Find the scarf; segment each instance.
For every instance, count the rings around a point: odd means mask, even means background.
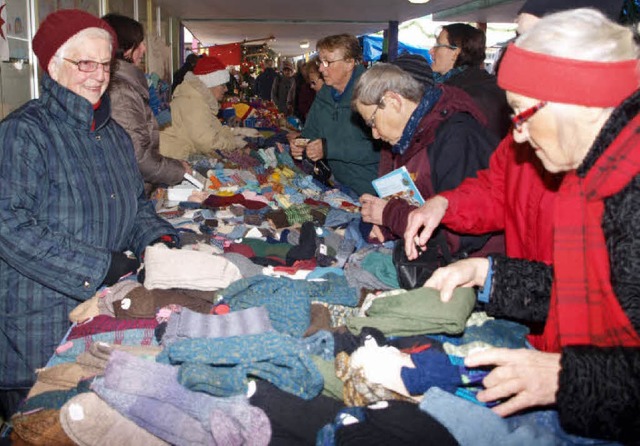
[[[435,83],[444,83],[451,78],[465,71],[468,67],[467,65],[463,65],[454,68],[450,70],[445,74],[441,74],[434,71],[432,74],[434,79]]]
[[[406,152],[420,123],[425,115],[431,111],[438,101],[442,94],[442,89],[435,87],[433,87],[426,90],[417,107],[411,115],[403,131],[403,133],[400,139],[396,144],[392,146],[392,153],[402,155]]]
[[[548,319],[545,328],[545,351],[558,351],[567,345],[624,346],[640,347],[640,337],[622,309],[611,284],[609,255],[602,227],[602,220],[605,207],[604,200],[622,191],[640,171],[640,153],[637,129],[640,124],[640,116],[636,116],[623,129],[582,178],[576,171],[567,173],[556,198],[555,210],[554,253],[554,280]]]

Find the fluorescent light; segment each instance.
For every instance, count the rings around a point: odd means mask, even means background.
[[[427,3],[431,0],[409,0],[410,3],[417,4],[422,4]]]
[[[309,45],[309,41],[308,41],[304,40],[306,41],[301,41],[300,44],[300,48],[304,49],[309,48],[310,44]]]

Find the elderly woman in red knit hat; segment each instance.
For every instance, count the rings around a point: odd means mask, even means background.
[[[177,236],[173,228],[157,216],[151,203],[145,199],[143,185],[130,138],[124,129],[111,119],[110,101],[106,94],[116,38],[114,32],[105,21],[80,10],[61,10],[50,15],[43,21],[33,40],[33,49],[44,72],[40,98],[29,102],[0,122],[0,283],[0,415],[7,420],[35,380],[35,370],[44,366],[69,328],[68,313],[81,302],[93,296],[99,287],[115,283],[121,276],[136,270],[139,262],[123,252],[131,251],[140,257],[147,245],[166,235]]]
[[[466,366],[495,366],[484,382],[486,389],[478,395],[481,401],[501,401],[493,410],[503,416],[531,407],[554,405],[562,427],[569,433],[635,444],[640,438],[640,294],[638,286],[640,279],[640,104],[638,65],[639,49],[632,30],[613,23],[593,9],[581,9],[548,15],[507,49],[497,79],[515,113],[513,136],[517,142],[528,142],[548,172],[566,172],[555,200],[553,265],[498,256],[487,259],[467,259],[436,271],[424,286],[439,288],[443,300],[448,300],[455,286],[481,286],[480,300],[486,301],[488,313],[524,320],[546,318],[544,351],[491,349],[466,358]]]
[[[208,154],[217,149],[226,151],[244,147],[246,143],[242,136],[257,136],[257,131],[253,129],[230,128],[222,125],[217,116],[221,102],[227,90],[226,83],[230,80],[230,75],[224,64],[217,58],[212,56],[206,56],[199,59],[193,71],[185,74],[184,80],[175,90],[171,104],[172,125],[160,132],[160,151],[162,155],[183,160],[188,158],[190,154]]]

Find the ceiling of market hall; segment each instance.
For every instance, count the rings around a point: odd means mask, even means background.
[[[174,17],[178,17],[191,33],[205,46],[264,39],[275,52],[283,56],[296,56],[314,49],[317,40],[325,36],[344,32],[358,35],[373,33],[386,29],[390,21],[403,22],[433,14],[433,20],[452,22],[513,22],[524,0],[432,0],[423,4],[414,4],[405,0],[205,0],[160,0],[159,4]],[[309,41],[309,49],[301,49],[299,44],[304,41]]]

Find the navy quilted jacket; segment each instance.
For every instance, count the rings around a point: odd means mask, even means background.
[[[35,379],[34,369],[44,366],[69,327],[68,314],[71,309],[94,294],[106,275],[111,257],[110,251],[132,250],[138,257],[148,244],[164,234],[175,234],[173,228],[157,216],[152,204],[144,199],[143,184],[135,159],[131,140],[123,128],[110,118],[110,102],[106,94],[95,113],[89,101],[64,88],[45,75],[43,79],[41,98],[27,103],[0,123],[0,388],[29,387]],[[95,118],[95,130],[90,129]]]

